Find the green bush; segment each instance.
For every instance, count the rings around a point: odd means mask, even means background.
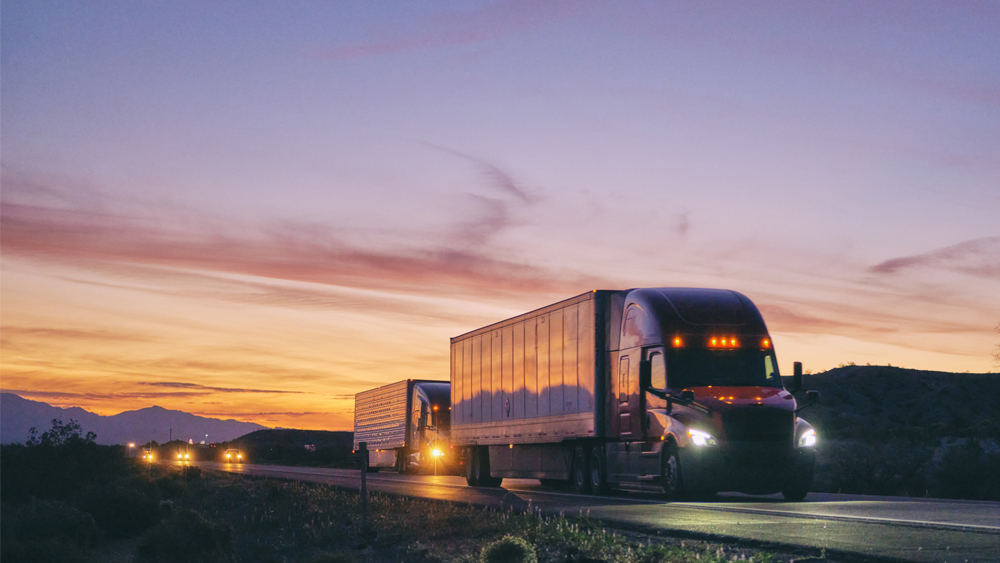
[[[171,474],[159,477],[154,482],[162,499],[176,499],[182,496],[186,490],[187,486],[186,482],[182,480],[176,472]]]
[[[933,486],[930,492],[935,496],[950,498],[983,499],[1000,499],[1000,452],[995,451],[991,452],[984,450],[979,440],[969,439],[960,442],[946,445],[938,463],[933,471]]]
[[[46,539],[4,541],[0,550],[0,560],[7,562],[32,562],[87,563],[91,560],[83,549],[74,543],[63,538],[48,538]]]
[[[537,558],[533,546],[522,538],[509,535],[506,535],[500,539],[490,543],[483,547],[481,553],[480,558],[483,563],[537,563]]]
[[[170,517],[148,531],[142,538],[137,549],[135,562],[172,562],[179,561],[216,563],[235,560],[232,532],[228,526],[210,521],[196,511],[187,509],[174,512]]]
[[[10,541],[31,541],[55,539],[65,541],[81,547],[91,547],[98,541],[100,533],[95,520],[91,515],[61,501],[53,500],[35,500],[12,511],[5,504],[4,517],[2,524],[2,543],[6,545]]]
[[[157,488],[148,482],[127,482],[92,488],[83,496],[82,503],[109,537],[116,538],[134,537],[160,521],[159,493]]]

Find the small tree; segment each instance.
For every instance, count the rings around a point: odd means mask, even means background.
[[[29,431],[29,437],[25,444],[29,446],[46,446],[53,447],[92,443],[96,440],[96,433],[88,431],[86,434],[81,436],[82,429],[80,425],[76,420],[71,419],[65,424],[60,418],[52,419],[52,427],[47,431],[38,436],[37,428],[31,427]]]

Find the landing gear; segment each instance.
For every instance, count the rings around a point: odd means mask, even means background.
[[[466,478],[468,486],[499,487],[503,478],[490,477],[489,456],[488,447],[474,447],[469,450],[466,465]]]
[[[589,463],[590,459],[589,452],[587,452],[583,446],[577,446],[573,448],[573,461],[571,477],[571,481],[574,491],[581,494],[587,494],[591,492],[591,479]]]

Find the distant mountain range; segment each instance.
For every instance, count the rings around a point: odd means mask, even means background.
[[[98,444],[125,444],[129,442],[140,444],[155,440],[161,444],[171,439],[200,442],[208,435],[208,441],[213,442],[227,441],[267,427],[252,423],[203,417],[180,411],[170,410],[157,406],[106,416],[95,414],[78,407],[68,408],[55,407],[43,402],[28,400],[11,393],[0,393],[0,444],[21,443],[28,439],[30,428],[35,427],[39,434],[49,430],[53,419],[60,419],[64,422],[77,421],[84,432],[95,432]]]

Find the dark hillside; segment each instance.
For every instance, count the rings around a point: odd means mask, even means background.
[[[1000,373],[986,374],[965,374],[914,370],[884,366],[845,366],[819,374],[803,375],[806,388],[821,391],[821,404],[809,408],[802,413],[829,438],[881,440],[885,437],[920,439],[937,443],[943,438],[1000,438]]]
[[[815,426],[820,437],[819,460],[814,490],[834,492],[965,498],[1000,499],[1000,393],[1000,374],[964,374],[913,370],[884,366],[845,366],[823,373],[803,376],[805,388],[821,391],[821,403],[807,408],[800,414]]]
[[[265,463],[349,467],[356,465],[352,452],[353,442],[353,433],[345,431],[330,431],[283,429],[265,429],[250,433],[220,446],[238,448],[246,453],[248,460],[254,463]]]

